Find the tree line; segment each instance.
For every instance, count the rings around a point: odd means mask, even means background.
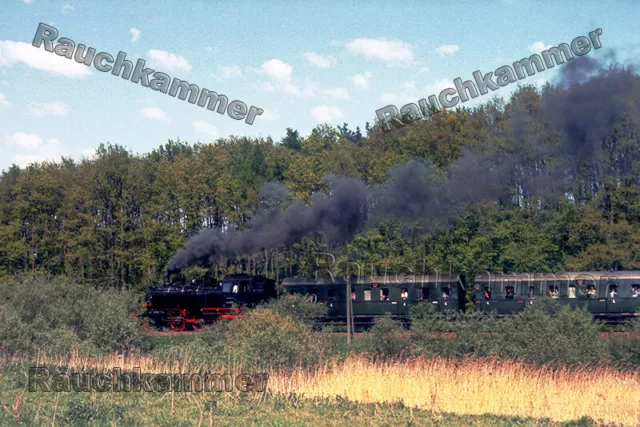
[[[339,259],[377,266],[378,271],[396,271],[406,266],[471,274],[479,272],[640,269],[640,78],[629,69],[608,69],[594,77],[541,88],[521,85],[507,101],[497,97],[475,108],[449,109],[385,134],[377,124],[352,130],[344,126],[319,125],[305,138],[289,127],[281,140],[233,136],[210,143],[170,141],[146,154],[136,154],[122,145],[102,143],[91,158],[38,163],[21,168],[14,165],[0,175],[0,278],[26,272],[67,276],[81,283],[107,287],[144,286],[159,282],[171,257],[202,228],[214,227],[222,231],[246,227],[256,210],[266,206],[284,209],[295,198],[309,203],[314,193],[329,191],[326,175],[354,177],[372,186],[386,182],[393,167],[413,159],[430,163],[435,181],[462,183],[448,186],[448,191],[470,196],[451,217],[431,218],[428,225],[391,218],[342,242],[317,233],[285,247],[274,247],[190,268],[183,274],[220,276],[234,272],[263,273],[275,278],[312,274],[316,267],[316,251],[332,252]],[[475,201],[476,186],[489,176],[498,177],[500,193]],[[278,182],[288,190],[279,198],[264,198],[264,183]]]

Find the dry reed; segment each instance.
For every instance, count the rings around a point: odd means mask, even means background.
[[[537,367],[518,362],[496,359],[489,360],[470,358],[458,361],[437,358],[425,360],[420,358],[387,362],[374,362],[362,356],[351,356],[341,363],[327,362],[313,369],[295,369],[286,373],[271,372],[267,387],[272,393],[296,394],[308,397],[341,397],[358,402],[401,402],[408,406],[440,412],[471,415],[488,414],[544,418],[560,421],[576,420],[586,416],[602,423],[613,423],[625,425],[640,425],[640,371],[623,371],[604,366],[591,368],[561,368]],[[202,368],[214,373],[212,366],[194,365],[187,358],[173,363],[161,363],[147,356],[132,355],[125,358],[120,355],[107,356],[97,359],[82,358],[77,353],[64,357],[42,357],[39,362],[64,366],[75,370],[86,366],[108,369],[120,367],[126,370],[139,366],[144,373],[175,372],[194,372]]]

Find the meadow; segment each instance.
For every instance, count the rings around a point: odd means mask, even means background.
[[[44,284],[32,278],[6,285],[0,307],[0,425],[361,425],[582,425],[640,425],[640,328],[638,323],[607,328],[593,321],[587,312],[543,304],[510,318],[498,319],[472,312],[451,322],[448,316],[433,312],[431,305],[414,307],[409,329],[390,318],[383,318],[347,346],[345,336],[315,327],[315,320],[323,311],[317,305],[305,304],[301,298],[274,300],[253,310],[244,318],[216,323],[194,334],[145,334],[142,319],[132,317],[139,309],[127,293],[82,290],[56,280]],[[97,392],[27,392],[29,366],[41,366],[61,372],[99,372],[119,367],[125,372],[137,367],[144,373],[270,373],[265,393]]]

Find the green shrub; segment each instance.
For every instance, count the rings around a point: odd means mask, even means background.
[[[248,369],[279,369],[310,366],[319,362],[326,355],[327,345],[323,333],[312,333],[311,326],[303,322],[295,321],[291,316],[280,314],[270,308],[260,307],[247,313],[246,317],[228,321],[219,322],[205,329],[201,335],[202,340],[207,344],[220,363],[240,365]]]
[[[390,314],[386,315],[378,319],[369,331],[365,335],[365,348],[376,357],[388,358],[392,358],[411,354],[411,340],[408,333],[404,328],[400,322],[393,319]]]
[[[327,309],[325,305],[316,303],[307,302],[305,296],[301,295],[297,295],[293,298],[285,295],[279,298],[268,301],[261,306],[264,308],[270,310],[279,315],[291,317],[295,322],[300,322],[308,325],[312,325],[319,319],[326,315]]]
[[[83,306],[81,327],[78,332],[80,336],[87,339],[98,348],[102,350],[115,350],[128,348],[139,343],[141,339],[140,322],[134,317],[135,311],[130,301],[138,301],[134,295],[126,291],[115,291],[111,290],[103,291],[92,290]]]
[[[53,352],[68,352],[73,346],[81,351],[110,350],[125,348],[137,343],[140,336],[139,320],[132,318],[136,313],[139,298],[128,291],[98,290],[73,283],[60,277],[49,280],[38,275],[26,275],[0,285],[0,293],[5,297],[1,304],[0,325],[0,341],[6,342],[7,349],[12,352],[36,351]]]

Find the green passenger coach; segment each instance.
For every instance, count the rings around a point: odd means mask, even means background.
[[[605,319],[618,319],[631,318],[640,316],[640,271],[620,271],[616,272],[576,272],[554,273],[524,273],[492,275],[494,274],[477,275],[474,280],[476,310],[491,311],[501,314],[510,314],[519,312],[528,304],[533,304],[542,299],[553,299],[573,307],[586,307],[595,317]]]
[[[421,276],[407,275],[406,276],[372,277],[352,277],[351,282],[351,297],[355,325],[366,325],[386,314],[401,320],[407,320],[409,316],[409,305],[420,302],[427,302],[433,304],[441,312],[449,310],[458,311],[464,307],[464,287],[461,275],[425,275]],[[309,302],[327,305],[328,311],[326,321],[345,322],[346,317],[347,290],[345,276],[326,279],[300,278],[285,278],[282,285],[288,295],[304,295]]]

